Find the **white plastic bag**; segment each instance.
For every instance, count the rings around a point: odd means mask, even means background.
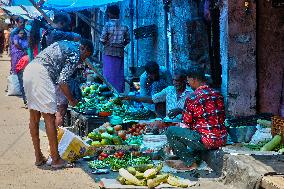
[[[89,148],[89,145],[82,140],[81,137],[78,136],[71,132],[65,128],[60,127],[58,131],[58,142],[59,140],[58,147],[58,151],[61,158],[69,162],[73,162],[85,156]],[[51,161],[51,157],[49,156],[48,164],[49,163],[50,165]]]
[[[259,125],[256,126],[257,130],[254,135],[253,135],[251,139],[250,144],[254,144],[255,145],[261,142],[268,141],[270,141],[272,139],[271,128],[267,127],[262,127]]]
[[[10,74],[12,75],[8,76],[8,90],[7,95],[10,96],[20,96],[21,94],[20,86],[18,78],[19,77],[15,74]]]

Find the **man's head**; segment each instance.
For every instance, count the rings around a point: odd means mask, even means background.
[[[84,60],[92,55],[94,51],[94,49],[93,45],[91,41],[86,39],[82,39],[80,42],[81,46],[80,44],[80,57],[83,62]]]
[[[206,79],[205,74],[203,69],[198,67],[194,67],[196,68],[191,68],[187,73],[187,81],[188,85],[190,85],[193,90],[194,88],[194,90],[203,85],[206,83]]]
[[[186,87],[186,72],[184,70],[178,69],[174,71],[173,76],[173,83],[174,87],[178,90],[176,91],[184,91]]]
[[[19,16],[19,17],[16,18],[17,27],[20,29],[23,29],[25,26],[25,19],[24,18]]]
[[[145,66],[145,70],[147,74],[148,79],[153,80],[151,81],[155,81],[159,80],[159,66],[156,62],[152,61],[148,61],[150,62],[147,62]]]
[[[120,11],[119,6],[115,5],[110,5],[112,6],[108,6],[106,11],[109,18],[112,19],[119,19]]]
[[[71,18],[69,14],[67,13],[61,12],[57,12],[54,15],[54,17],[53,21],[55,25],[56,23],[56,27],[65,31],[67,31],[71,23]]]

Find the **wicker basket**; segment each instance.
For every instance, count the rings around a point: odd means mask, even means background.
[[[278,135],[276,134],[281,135],[282,139],[282,143],[284,143],[284,118],[279,116],[274,116],[272,119],[272,127],[271,131],[273,136]]]

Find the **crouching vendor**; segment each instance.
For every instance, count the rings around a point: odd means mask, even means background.
[[[216,149],[226,144],[227,132],[224,124],[225,116],[224,102],[221,94],[208,86],[205,81],[205,75],[202,69],[198,68],[190,70],[187,74],[187,81],[191,88],[195,91],[186,99],[183,114],[183,122],[178,126],[169,127],[166,134],[169,144],[175,154],[180,160],[175,162],[175,168],[191,170],[197,168],[200,161],[200,152],[205,150]],[[171,160],[167,162],[170,164]]]

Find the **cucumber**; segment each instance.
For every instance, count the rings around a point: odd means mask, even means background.
[[[272,140],[263,146],[260,150],[261,151],[271,151],[280,144],[281,140],[281,136],[279,135],[275,135]]]
[[[284,153],[284,148],[282,148],[277,152],[281,153]]]

